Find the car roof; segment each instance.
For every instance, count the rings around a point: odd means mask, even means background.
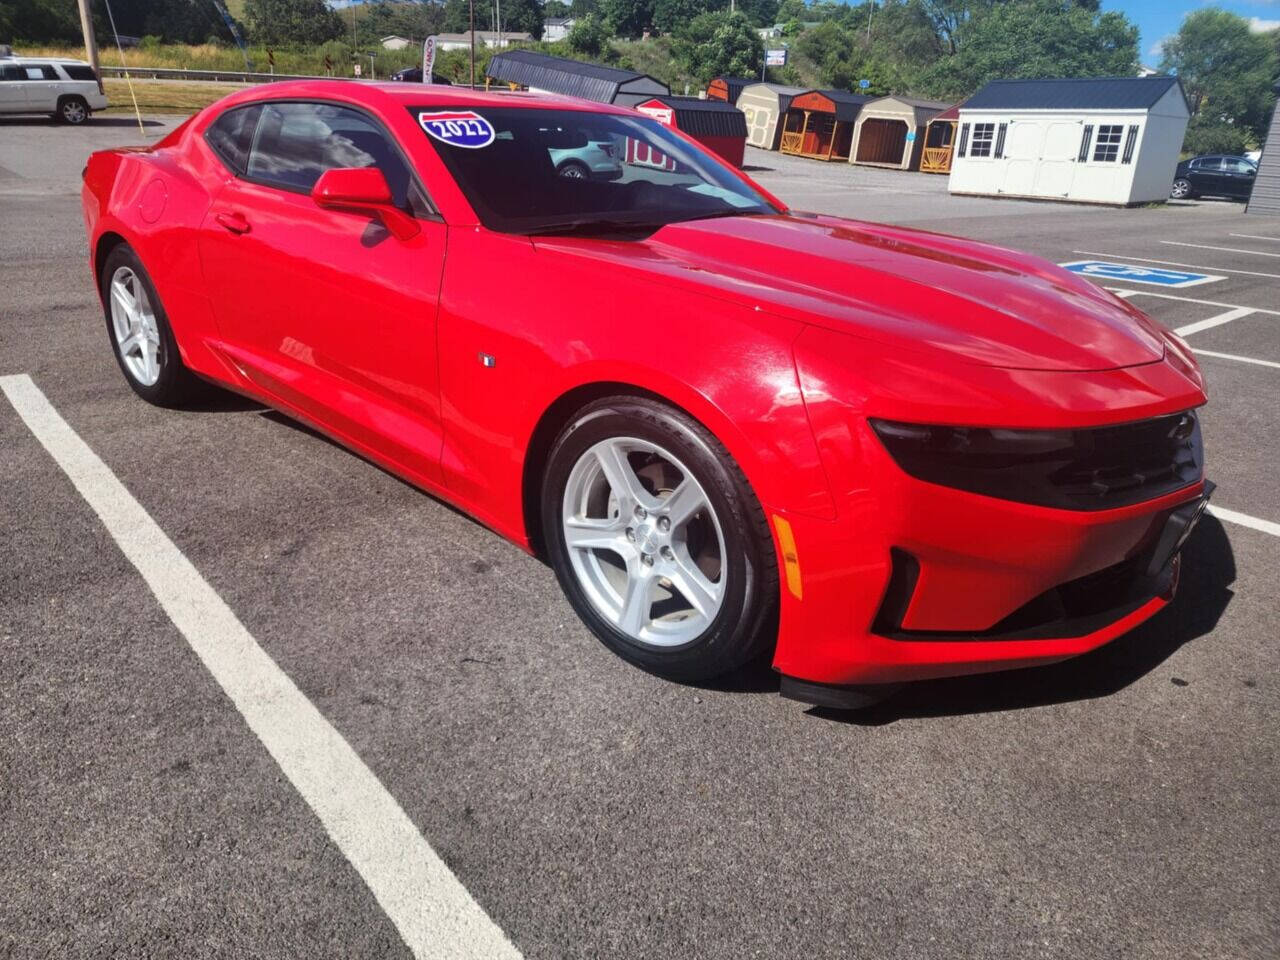
[[[402,82],[375,82],[317,79],[274,83],[252,88],[234,97],[235,103],[242,104],[262,100],[320,97],[336,94],[342,98],[363,101],[371,106],[385,103],[385,97],[409,107],[423,105],[457,107],[553,108],[628,115],[634,111],[613,105],[545,93],[474,90],[464,86],[406,84]]]
[[[86,61],[70,58],[58,57],[20,56],[16,56],[0,58],[6,63],[29,64],[50,64],[73,65],[88,65]]]

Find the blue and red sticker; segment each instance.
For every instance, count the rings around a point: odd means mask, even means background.
[[[495,131],[489,121],[474,111],[466,110],[436,112],[419,112],[417,120],[426,133],[438,141],[459,147],[477,149],[490,145],[495,139]]]

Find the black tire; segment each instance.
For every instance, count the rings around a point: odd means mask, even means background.
[[[542,527],[550,562],[569,601],[586,626],[614,653],[649,672],[683,682],[704,681],[726,673],[772,649],[777,637],[778,570],[767,520],[743,473],[721,444],[703,426],[682,412],[648,398],[620,397],[596,401],[579,411],[557,437],[549,456],[542,487]],[[566,487],[575,464],[596,443],[614,437],[630,437],[653,443],[675,455],[695,476],[720,521],[725,550],[721,568],[725,592],[719,611],[701,634],[679,646],[658,646],[633,639],[596,610],[574,571],[565,540],[561,517]]]
[[[1171,191],[1171,197],[1177,199],[1195,199],[1196,195],[1189,180],[1183,177],[1175,178]]]
[[[208,388],[183,363],[165,309],[145,268],[134,250],[127,243],[121,243],[112,250],[106,259],[99,280],[99,284],[109,342],[117,363],[130,387],[143,399],[157,406],[170,407],[182,406],[203,395]],[[156,322],[159,338],[157,356],[160,372],[154,384],[141,383],[130,370],[123,356],[113,328],[111,294],[111,280],[122,266],[129,268],[145,288]]]
[[[586,165],[579,161],[573,160],[569,160],[561,164],[557,169],[558,176],[571,179],[590,179],[590,172]]]
[[[60,122],[72,125],[78,125],[84,123],[89,117],[91,113],[87,102],[83,97],[76,95],[71,95],[60,98],[57,105],[57,111],[55,115]]]

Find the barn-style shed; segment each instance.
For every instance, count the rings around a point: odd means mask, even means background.
[[[653,98],[637,104],[636,109],[682,131],[735,166],[742,167],[747,133],[746,121],[742,111],[730,103],[719,100],[671,95]]]
[[[523,49],[502,51],[492,58],[486,72],[489,78],[507,83],[513,87],[576,97],[600,102],[631,106],[654,96],[669,94],[667,85],[646,74],[563,58]]]
[[[923,147],[925,128],[929,121],[947,108],[948,103],[891,96],[872,101],[863,108],[855,126],[850,162],[869,165],[909,170],[918,168]]]
[[[871,97],[835,90],[813,90],[794,96],[786,113],[780,143],[780,152],[817,159],[846,161],[849,157],[857,117],[865,104],[872,101]]]
[[[923,173],[949,173],[957,134],[960,104],[956,104],[935,116],[927,123],[919,168]]]
[[[1112,78],[1005,80],[991,82],[959,108],[959,132],[948,185],[952,194],[1019,196],[1118,205],[1166,201],[1190,116],[1180,80],[1170,76]]]
[[[737,106],[744,113],[748,129],[748,144],[768,150],[778,150],[783,119],[794,97],[807,91],[802,88],[784,86],[768,83],[755,83],[744,87],[738,98]]]
[[[743,89],[747,86],[757,82],[751,78],[719,76],[712,79],[707,89],[707,98],[725,101],[731,104],[736,104],[737,100]]]

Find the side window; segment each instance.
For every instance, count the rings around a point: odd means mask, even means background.
[[[63,68],[70,80],[78,81],[91,81],[96,82],[97,78],[91,66],[86,65],[66,64]]]
[[[18,66],[12,65],[0,66],[0,82],[7,81],[17,81],[25,78],[25,74]]]
[[[228,109],[205,132],[206,140],[212,149],[232,171],[238,175],[246,174],[251,140],[261,109],[259,105]]]
[[[1124,130],[1123,125],[1099,125],[1092,159],[1097,162],[1115,162],[1119,155],[1120,145]]]
[[[972,139],[970,150],[970,157],[991,157],[993,143],[995,135],[995,123],[975,123],[972,129]]]
[[[1238,174],[1245,174],[1254,173],[1255,169],[1252,164],[1245,160],[1237,158],[1224,158],[1223,163],[1224,172]]]
[[[247,177],[271,186],[297,192],[309,192],[322,173],[329,169],[378,167],[387,179],[395,205],[411,210],[409,195],[412,178],[404,160],[379,126],[364,114],[354,109],[322,103],[270,103],[263,106],[248,159]]]
[[[47,65],[28,65],[22,68],[26,74],[25,80],[56,80],[60,79],[52,66]]]

